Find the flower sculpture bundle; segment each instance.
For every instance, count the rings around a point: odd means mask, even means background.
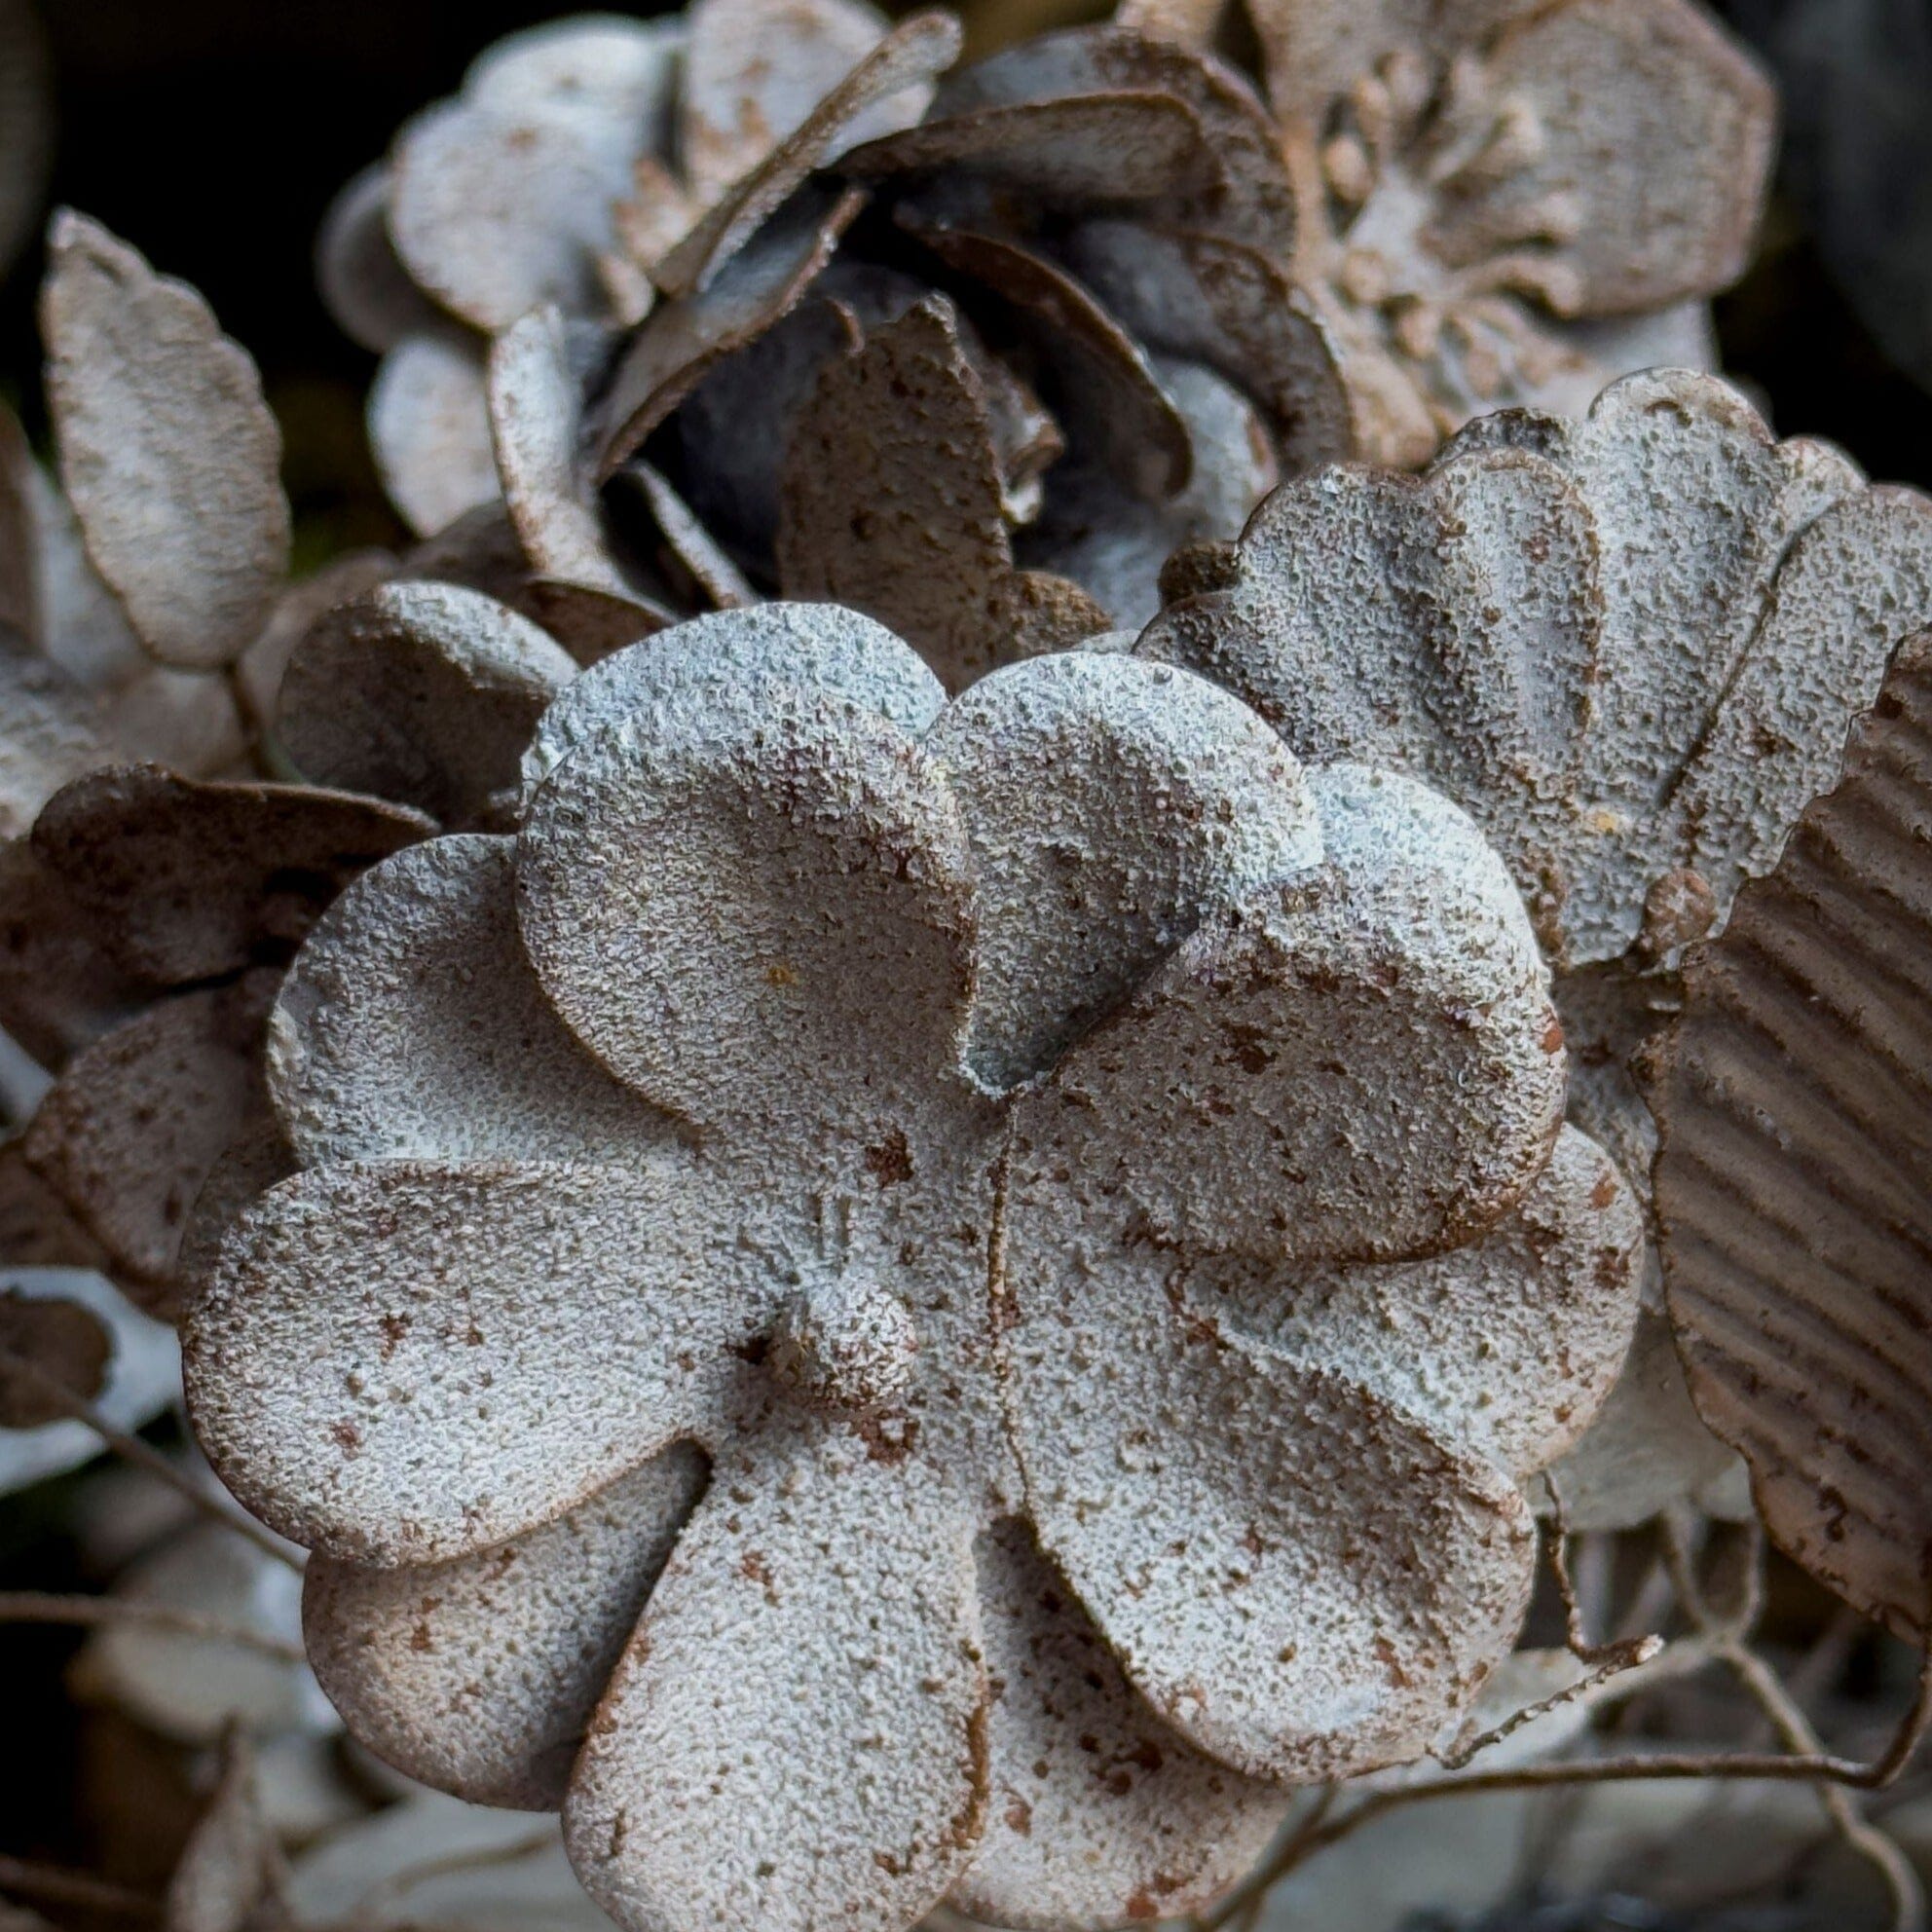
[[[1038,37],[957,70],[958,31],[939,13],[889,24],[858,0],[701,0],[676,20],[568,20],[503,41],[474,63],[462,92],[402,129],[390,161],[347,189],[322,243],[323,284],[348,330],[385,354],[370,427],[392,496],[420,530],[506,511],[542,599],[633,636],[676,613],[772,592],[861,607],[913,642],[954,688],[994,664],[1154,615],[1161,563],[1185,541],[1229,535],[1279,478],[1351,456],[1412,465],[1478,409],[1520,399],[1577,408],[1624,369],[1710,359],[1701,303],[1739,273],[1764,193],[1773,104],[1757,68],[1690,0],[1595,0],[1430,9],[1278,0],[1255,10],[1267,93],[1209,50],[1208,24],[1153,4],[1105,24]]]
[[[996,1923],[1089,1926],[1187,1910],[1237,1878],[1285,1812],[1286,1786],[1408,1760],[1452,1737],[1524,1616],[1536,1545],[1520,1481],[1572,1444],[1616,1374],[1635,1316],[1641,1215],[1605,1155],[1562,1119],[1565,1062],[1543,963],[1508,873],[1462,813],[1413,780],[1346,764],[1305,768],[1245,704],[1187,673],[1113,652],[1048,655],[992,675],[952,702],[913,651],[875,623],[836,608],[776,605],[700,619],[607,659],[553,703],[535,733],[518,829],[423,841],[364,874],[304,945],[272,1020],[271,1095],[300,1168],[241,1218],[183,1332],[193,1417],[223,1478],[265,1520],[310,1546],[309,1641],[324,1685],[363,1740],[415,1776],[486,1802],[564,1809],[573,1858],[592,1895],[632,1927],[908,1925],[944,1897]]]

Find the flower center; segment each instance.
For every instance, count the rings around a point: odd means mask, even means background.
[[[820,1280],[794,1297],[780,1313],[769,1359],[775,1373],[815,1406],[874,1415],[901,1405],[910,1390],[918,1345],[917,1332],[903,1300],[865,1272],[849,1271]]]
[[[1545,135],[1529,104],[1494,85],[1477,56],[1460,55],[1438,81],[1417,54],[1393,54],[1356,83],[1320,154],[1333,285],[1342,302],[1388,349],[1418,368],[1431,400],[1447,414],[1500,396],[1515,378],[1537,384],[1556,372],[1567,353],[1524,296],[1560,316],[1573,310],[1579,293],[1576,276],[1555,252],[1576,237],[1579,215],[1570,196],[1494,193],[1537,161]],[[1471,212],[1477,196],[1487,204],[1480,221]]]

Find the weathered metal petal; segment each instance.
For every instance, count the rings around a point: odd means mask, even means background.
[[[26,1133],[25,1158],[106,1251],[114,1277],[151,1312],[170,1318],[180,1306],[175,1261],[191,1208],[213,1165],[260,1102],[258,1064],[262,1022],[274,989],[274,975],[256,972],[237,982],[168,997],[125,1021],[75,1057],[44,1098]]]
[[[700,206],[709,205],[767,158],[773,148],[797,130],[891,29],[887,18],[861,0],[696,0],[686,12],[688,40],[679,99],[676,156],[682,174]],[[893,117],[916,120],[929,89],[889,101]]]
[[[546,705],[578,674],[575,660],[532,622],[480,592],[449,584],[405,579],[385,584],[324,613],[292,654],[282,685],[278,729],[290,759],[311,781],[401,800],[460,829],[503,814],[516,792],[521,757]]]
[[[914,651],[882,625],[849,611],[811,605],[773,603],[694,619],[652,641],[648,648],[620,650],[576,681],[544,713],[523,762],[526,799],[572,751],[637,722],[720,705],[727,715],[740,692],[762,701],[783,687],[824,691],[839,701],[890,721],[912,737],[923,733],[947,702],[943,687]]]
[[[1186,1279],[1191,1305],[1300,1360],[1319,1360],[1363,1382],[1453,1441],[1521,1478],[1542,1468],[1576,1443],[1608,1395],[1631,1344],[1646,1255],[1644,1215],[1635,1196],[1594,1141],[1566,1126],[1548,1164],[1512,1212],[1475,1243],[1423,1261],[1281,1279],[1204,1267]]]
[[[989,1708],[987,1824],[970,1870],[948,1895],[953,1908],[986,1924],[1074,1927],[1179,1918],[1213,1902],[1257,1863],[1287,1812],[1291,1797],[1279,1785],[1254,1780],[1203,1754],[1165,1725],[1126,1680],[1104,1638],[1038,1548],[1030,1529],[1011,1517],[994,1525],[977,1544],[980,1606],[987,1672],[1002,1688]]]
[[[384,489],[398,513],[417,535],[429,538],[445,531],[470,511],[497,502],[500,496],[491,432],[482,349],[475,341],[447,330],[408,335],[386,354],[370,391],[366,412],[368,436]]]
[[[543,308],[521,317],[492,342],[488,363],[487,402],[497,467],[505,502],[534,573],[622,596],[628,589],[610,553],[599,510],[582,420],[589,360],[555,308]]]
[[[678,1444],[627,1473],[576,1507],[502,1545],[446,1562],[373,1569],[316,1556],[308,1565],[303,1600],[304,1632],[316,1677],[358,1739],[404,1775],[477,1803],[546,1811],[562,1805],[574,1762],[605,1687],[705,1482],[705,1459],[688,1444]]]
[[[435,329],[442,314],[410,279],[391,243],[388,228],[391,177],[387,164],[378,163],[361,169],[337,195],[326,213],[316,242],[316,264],[318,290],[333,318],[350,338],[373,353],[385,353],[408,336]]]
[[[578,1876],[603,1908],[642,1932],[731,1923],[794,1932],[836,1923],[854,1932],[897,1932],[924,1915],[968,1868],[987,1812],[986,1683],[973,1585],[970,1516],[919,1465],[873,1461],[847,1431],[800,1423],[720,1460],[589,1731],[565,1805],[566,1839]]]
[[[485,1550],[575,1507],[680,1436],[713,1431],[734,1380],[750,1372],[739,1350],[763,1331],[781,1289],[767,1258],[739,1238],[746,1211],[742,1179],[682,1158],[603,1165],[384,1162],[307,1170],[272,1189],[241,1218],[183,1324],[184,1371],[199,1436],[225,1483],[263,1521],[328,1556],[377,1566],[442,1561]]]
[[[1278,130],[1243,77],[1216,58],[1119,21],[1036,35],[946,77],[928,120],[937,123],[1032,102],[1045,103],[1121,93],[1159,93],[1184,106],[1203,132],[1212,171],[1195,183],[1174,182],[1165,214],[1182,226],[1211,231],[1285,258],[1293,253],[1297,228],[1297,200]],[[1108,190],[1103,179],[1096,184],[1100,199],[1129,190]]]
[[[985,1086],[1002,1092],[1047,1067],[1066,1044],[1119,1002],[1209,913],[1225,910],[1265,884],[1305,873],[1319,862],[1322,847],[1313,800],[1295,760],[1251,711],[1199,678],[1124,655],[1081,652],[1040,657],[988,675],[948,707],[925,740],[958,799],[975,866],[979,934],[967,1063]]]
[[[600,482],[618,470],[713,367],[758,338],[802,300],[808,286],[830,260],[838,239],[864,204],[856,190],[835,197],[807,187],[734,252],[706,286],[682,300],[660,304],[633,334],[616,360],[591,427]]]
[[[165,664],[207,670],[231,661],[261,629],[287,568],[290,522],[279,476],[280,438],[250,357],[223,334],[205,302],[186,284],[157,276],[140,255],[85,216],[63,210],[53,223],[41,321],[49,352],[48,386],[63,487],[81,521],[91,559],[125,606],[146,649]]]
[[[806,1161],[831,1130],[855,1152],[907,1113],[927,1114],[956,1062],[970,977],[972,870],[957,807],[936,763],[885,717],[857,711],[837,689],[788,684],[724,691],[711,684],[631,688],[651,706],[577,744],[537,792],[520,836],[516,878],[522,936],[544,990],[570,1027],[610,1069],[654,1102],[709,1130],[783,1144]],[[673,651],[680,631],[640,648]]]
[[[301,941],[324,907],[357,873],[434,829],[423,815],[378,799],[309,787],[188,780],[151,765],[113,765],[74,781],[50,801],[33,829],[33,852],[59,880],[71,904],[89,918],[97,944],[126,973],[156,985],[174,985],[229,975],[254,964],[279,963]]]
[[[628,1159],[671,1134],[670,1124],[612,1079],[564,1027],[541,994],[518,940],[512,893],[512,839],[464,834],[427,841],[395,855],[346,893],[308,940],[283,983],[270,1025],[269,1077],[280,1124],[303,1165],[395,1159]]]
[[[27,832],[45,801],[66,783],[114,757],[103,702],[36,652],[24,636],[0,627],[0,703],[4,703],[5,730],[0,732],[0,837],[19,837]]]
[[[1423,1258],[1468,1243],[1514,1206],[1545,1163],[1561,1118],[1565,1084],[1561,1038],[1534,937],[1503,865],[1460,811],[1412,781],[1339,765],[1308,773],[1320,820],[1325,868],[1313,877],[1268,888],[1202,924],[1107,1020],[1066,1051],[1047,1084],[1017,1101],[1019,1131],[1156,1242],[1294,1265]]]
[[[1008,1413],[1039,1538],[1155,1712],[1202,1750],[1251,1774],[1304,1781],[1350,1775],[1423,1754],[1510,1647],[1528,1603],[1536,1550],[1529,1511],[1512,1478],[1372,1388],[1332,1366],[1265,1350],[1225,1329],[1173,1283],[1174,1254],[1109,1187],[1112,1175],[1023,1127],[1013,1155],[1006,1249],[998,1286]]]
[[[389,231],[410,277],[455,316],[483,331],[501,330],[539,304],[554,303],[569,313],[596,315],[606,306],[598,259],[616,245],[614,209],[632,188],[634,161],[662,145],[682,31],[675,21],[636,21],[604,16],[542,26],[496,45],[472,67],[460,95],[427,110],[401,130],[390,165]]]
[[[1106,614],[1072,584],[1016,571],[1005,522],[1001,467],[986,392],[972,368],[949,305],[934,296],[871,333],[861,351],[825,365],[812,397],[796,414],[785,461],[776,558],[785,593],[844,603],[876,616],[916,646],[950,688],[959,689],[995,665],[1107,629]]]

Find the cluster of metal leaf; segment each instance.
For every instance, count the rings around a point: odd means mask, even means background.
[[[1419,461],[1474,410],[1515,398],[1585,402],[1610,373],[1707,355],[1697,305],[1740,268],[1765,176],[1771,103],[1756,69],[1686,0],[1448,9],[1421,30],[1405,9],[1272,5],[1256,13],[1270,96],[1207,48],[1209,24],[1148,6],[1106,25],[1049,35],[950,73],[959,38],[941,14],[888,25],[858,0],[702,0],[676,20],[571,20],[502,42],[343,195],[322,242],[323,284],[346,327],[386,357],[371,402],[371,432],[394,501],[425,534],[502,505],[551,615],[623,634],[755,594],[835,598],[889,622],[958,687],[993,664],[1153,615],[1162,562],[1192,539],[1230,535],[1275,481],[1327,460]]]

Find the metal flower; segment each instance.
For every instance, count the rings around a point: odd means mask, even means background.
[[[183,1330],[192,1416],[223,1478],[253,1510],[308,1546],[310,1653],[354,1732],[411,1774],[473,1800],[564,1810],[572,1857],[590,1891],[627,1926],[905,1927],[943,1897],[990,1921],[1066,1927],[1182,1912],[1236,1878],[1284,1813],[1284,1786],[1426,1752],[1510,1646],[1528,1597],[1534,1542],[1519,1482],[1576,1437],[1622,1360],[1635,1309],[1639,1214],[1603,1154],[1561,1121],[1565,1061],[1536,941],[1506,871],[1461,813],[1414,781],[1346,764],[1305,769],[1250,710],[1189,673],[1104,651],[1040,657],[990,675],[953,702],[910,648],[836,607],[774,605],[701,618],[605,660],[551,705],[532,745],[520,829],[425,841],[364,874],[310,936],[277,1002],[269,1086],[300,1168],[235,1227]]]
[[[1302,758],[1357,760],[1415,772],[1468,808],[1511,867],[1556,972],[1554,994],[1572,1053],[1571,1117],[1609,1147],[1637,1186],[1647,1187],[1655,1133],[1628,1070],[1679,1003],[1676,964],[1683,947],[1723,926],[1741,881],[1768,872],[1804,805],[1834,783],[1851,721],[1872,702],[1897,640],[1932,616],[1932,502],[1908,490],[1871,485],[1839,450],[1807,438],[1777,442],[1740,395],[1709,376],[1659,370],[1613,385],[1580,423],[1512,410],[1472,423],[1420,477],[1335,467],[1282,488],[1225,559],[1221,585],[1178,603],[1147,629],[1138,652],[1208,674],[1253,704]],[[1613,1515],[1655,1503],[1649,1477],[1605,1505]],[[1650,1373],[1668,1366],[1660,1329],[1649,1337]]]
[[[1715,366],[1705,303],[1742,273],[1767,190],[1776,116],[1775,92],[1753,56],[1693,0],[1467,0],[1420,9],[1401,0],[1245,0],[1300,212],[1293,266],[1297,288],[1332,335],[1368,461],[1413,467],[1473,414],[1509,403],[1579,413],[1611,378],[1651,365]],[[1213,38],[1226,0],[1126,0],[1123,19],[1194,42]]]

